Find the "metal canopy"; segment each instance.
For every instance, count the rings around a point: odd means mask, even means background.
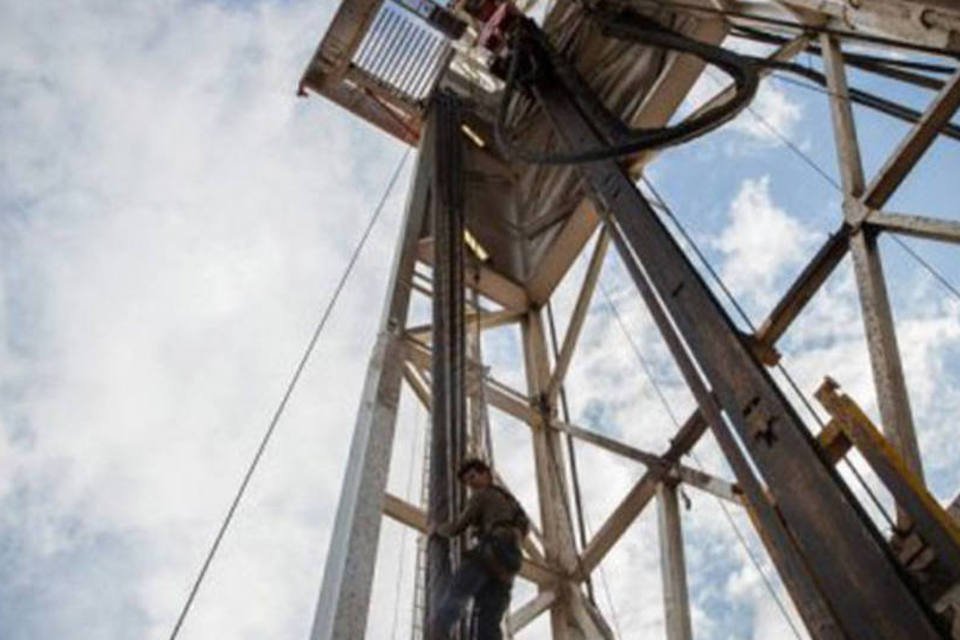
[[[690,640],[691,630],[675,485],[680,481],[745,507],[813,638],[943,637],[947,611],[957,611],[949,636],[960,639],[960,529],[927,493],[876,238],[883,231],[958,242],[960,224],[881,210],[960,105],[960,70],[941,82],[936,96],[872,182],[863,173],[841,45],[899,46],[877,38],[894,37],[944,54],[960,52],[960,9],[952,2],[792,0],[762,2],[631,0],[634,10],[703,43],[717,44],[734,28],[785,20],[804,23],[807,30],[783,30],[770,60],[785,63],[816,41],[822,55],[844,195],[842,224],[752,335],[737,330],[635,186],[633,178],[657,153],[563,167],[509,162],[491,144],[501,84],[472,65],[470,47],[452,43],[421,19],[433,6],[345,0],[303,77],[302,88],[316,91],[421,151],[380,336],[362,398],[312,639],[362,637],[377,547],[379,512],[422,532],[439,516],[385,492],[401,376],[420,401],[440,412],[454,387],[479,388],[490,405],[529,426],[541,519],[535,540],[528,538],[520,577],[538,585],[538,595],[512,612],[505,626],[513,634],[547,611],[555,638],[613,637],[581,587],[650,502],[658,500],[668,638]],[[619,251],[699,404],[660,456],[559,420],[558,403],[608,243]],[[554,4],[542,25],[552,47],[579,80],[564,87],[539,77],[531,84],[535,99],[513,101],[506,122],[518,145],[543,151],[613,142],[618,131],[600,108],[584,109],[584,96],[630,128],[661,128],[670,121],[705,66],[695,58],[608,38],[571,1]],[[880,400],[881,428],[872,426],[852,400],[834,394],[819,397],[834,418],[814,438],[766,370],[780,359],[775,345],[847,252],[853,256],[873,376]],[[435,315],[433,325],[407,327],[406,311],[411,286],[434,298],[435,311],[461,309],[448,287],[455,280],[503,308],[471,308],[452,314],[476,319],[476,331],[515,322],[521,330],[525,388],[514,389],[491,378],[480,360],[450,358],[449,348],[460,344],[447,314]],[[588,541],[575,541],[561,432],[643,463],[647,470]],[[832,467],[855,446],[891,488],[910,528],[902,541],[884,539]],[[599,225],[604,224],[560,349],[548,357],[543,306]],[[736,476],[737,484],[687,469],[680,460],[710,426]],[[453,200],[437,201],[457,163],[464,215],[442,234],[426,220]],[[444,126],[445,140],[425,99],[439,88],[457,97],[462,127]],[[461,222],[487,260],[450,256]],[[414,282],[416,261],[437,265],[430,288]],[[454,163],[439,151],[454,141],[464,154]],[[923,587],[932,570],[950,578]],[[729,98],[723,91],[700,110]]]
[[[465,147],[465,189],[472,194],[466,213],[466,226],[490,256],[486,268],[525,291],[528,299],[543,302],[561,279],[596,228],[599,219],[584,205],[584,193],[574,168],[508,163],[494,150],[492,128],[499,91],[480,96],[475,88],[470,90],[454,59],[464,59],[468,54],[455,52],[447,39],[421,18],[425,10],[386,0],[382,4],[368,0],[344,0],[304,74],[300,86],[321,94],[404,142],[418,145],[425,106],[423,97],[438,84],[457,91],[466,98],[465,121],[473,134]],[[612,113],[634,126],[660,127],[673,115],[703,66],[697,61],[605,37],[588,23],[576,6],[565,2],[550,13],[543,27],[573,60]],[[726,36],[726,28],[716,16],[682,17],[661,8],[651,15],[679,31],[712,44]],[[556,144],[554,133],[539,109],[514,117],[510,129],[522,131],[521,143],[546,148]]]

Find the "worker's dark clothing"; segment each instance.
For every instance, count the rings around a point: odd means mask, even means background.
[[[469,526],[475,527],[479,544],[465,554],[462,562],[452,578],[450,587],[435,615],[436,630],[448,634],[460,617],[470,598],[474,599],[478,640],[501,640],[500,622],[509,604],[513,577],[519,569],[522,558],[520,547],[522,534],[517,526],[518,515],[523,513],[514,499],[503,489],[489,486],[473,494],[461,514],[454,520],[439,526],[436,531],[443,536],[457,536]]]
[[[468,554],[453,576],[450,586],[436,615],[436,628],[447,637],[459,619],[469,600],[473,597],[477,640],[502,640],[500,623],[509,605],[512,581],[506,582],[495,576],[490,572],[483,561],[476,554]]]
[[[469,526],[475,527],[478,536],[484,536],[503,526],[513,526],[518,513],[519,508],[515,499],[504,489],[491,485],[474,493],[470,498],[461,514],[455,520],[440,525],[437,529],[437,533],[446,537],[452,537],[460,534]]]

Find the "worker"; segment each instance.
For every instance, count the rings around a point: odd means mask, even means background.
[[[429,534],[453,538],[472,525],[477,541],[477,545],[463,555],[462,561],[452,577],[448,589],[433,618],[433,638],[448,638],[470,599],[474,600],[477,640],[501,640],[500,622],[509,605],[513,579],[521,565],[521,545],[529,530],[529,519],[517,500],[505,489],[494,484],[492,470],[482,459],[470,458],[463,462],[458,471],[458,478],[471,489],[472,493],[463,511],[452,521],[431,526]]]

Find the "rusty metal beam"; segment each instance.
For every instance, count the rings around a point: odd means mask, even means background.
[[[847,253],[849,237],[849,227],[842,225],[839,229],[830,236],[802,271],[757,330],[754,340],[758,345],[758,355],[771,354],[762,358],[765,364],[774,365],[779,358],[774,346],[839,264]]]
[[[551,421],[550,426],[581,440],[640,463],[652,469],[666,469],[665,477],[681,481],[693,487],[720,498],[739,505],[743,504],[743,491],[738,487],[731,483],[675,461],[670,461],[659,455],[639,449],[593,431],[560,421]]]
[[[569,322],[562,346],[556,360],[546,393],[551,402],[555,401],[560,388],[563,383],[581,333],[601,271],[609,242],[609,237],[605,232],[601,231],[590,260]]]
[[[808,431],[793,408],[758,361],[702,279],[628,176],[611,160],[580,165],[586,183],[609,217],[611,233],[621,234],[628,250],[620,252],[624,260],[641,264],[648,285],[652,287],[719,401],[727,419],[762,477],[816,583],[833,606],[846,633],[852,638],[939,637],[931,610],[911,591],[889,556],[881,536],[835,471],[823,462]],[[574,72],[564,66],[557,76],[540,75],[534,91],[560,135],[571,148],[588,148],[608,142],[598,135],[560,83]],[[675,330],[663,325],[662,332]],[[590,97],[578,94],[578,101]],[[898,610],[897,617],[886,614]]]
[[[940,219],[931,217],[874,211],[867,218],[865,222],[878,230],[889,231],[920,238],[955,243],[960,243],[960,221]]]
[[[901,453],[911,469],[922,479],[923,471],[896,334],[875,231],[859,226],[851,235],[850,244],[877,398],[885,433]],[[821,41],[828,84],[838,158],[843,179],[844,207],[848,222],[858,225],[863,215],[861,200],[865,188],[863,171],[851,105],[848,99],[846,76],[839,43],[833,36],[823,35]],[[884,204],[877,186],[888,181],[873,184],[863,200]],[[901,524],[907,525],[901,514]]]

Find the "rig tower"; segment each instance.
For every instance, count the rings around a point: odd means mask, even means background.
[[[419,151],[383,313],[358,412],[311,640],[355,640],[365,635],[381,518],[385,515],[423,532],[428,522],[447,519],[464,500],[454,478],[457,461],[469,452],[490,453],[482,415],[487,405],[530,426],[540,518],[525,548],[521,578],[537,585],[537,596],[513,609],[505,622],[506,633],[518,636],[535,617],[548,614],[554,639],[613,638],[610,627],[585,590],[592,573],[646,506],[657,503],[666,628],[669,640],[692,638],[677,487],[681,482],[745,508],[811,637],[830,640],[921,640],[960,636],[960,502],[943,507],[927,492],[877,240],[882,232],[960,243],[960,223],[886,211],[885,204],[938,135],[960,138],[960,127],[949,122],[960,103],[960,5],[950,0],[556,0],[543,7],[534,0],[453,0],[343,0],[303,76],[300,90],[322,95]],[[636,182],[646,166],[669,147],[709,133],[748,105],[763,77],[775,69],[823,86],[830,109],[844,197],[835,230],[755,331],[738,328]],[[564,382],[606,252],[611,244],[624,264],[698,404],[665,451],[654,454],[572,424],[563,404]],[[778,362],[777,342],[841,260],[852,257],[881,420],[878,427],[828,377],[815,396],[832,418],[821,430],[805,423],[769,372]],[[589,539],[579,526],[574,441],[584,441],[643,463],[646,472]],[[407,385],[431,412],[425,505],[414,505],[385,492],[402,385]],[[896,501],[898,526],[892,538],[882,534],[834,466],[851,450],[858,450]],[[908,132],[875,176],[864,175],[852,108],[854,102],[912,123]],[[478,332],[510,323],[520,326],[526,388],[516,390],[492,378],[480,359]],[[421,570],[423,620],[429,619],[465,541],[430,540],[424,546]],[[928,88],[931,102],[921,113],[848,86],[847,71],[852,67]],[[591,255],[565,336],[552,344],[546,319],[552,293],[582,251]],[[709,428],[737,477],[728,481],[688,468],[681,459]],[[728,88],[677,123],[673,115],[708,64],[733,78]],[[432,324],[410,327],[407,314],[414,289],[432,298]],[[731,34],[775,46],[769,57],[751,57],[722,47]],[[804,51],[822,57],[822,72],[791,62]]]

